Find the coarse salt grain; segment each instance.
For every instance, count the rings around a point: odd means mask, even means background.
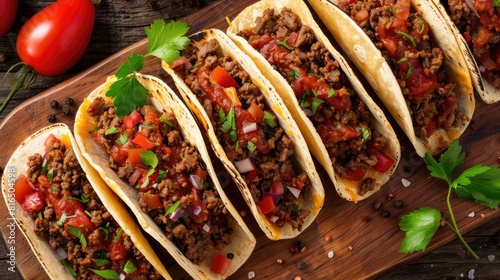
[[[251,270],[248,274],[248,279],[253,279],[255,277],[255,273],[252,271]]]
[[[475,269],[471,269],[468,273],[468,278],[470,279],[474,279],[475,278],[474,275]]]
[[[328,254],[328,258],[333,258],[334,254],[334,252],[333,251],[329,251]]]
[[[495,255],[488,255],[487,257],[490,262],[493,262],[495,258]]]
[[[475,216],[475,212],[471,212],[468,216],[469,217],[474,217]]]
[[[404,187],[406,187],[410,186],[411,182],[406,179],[402,178],[404,179],[401,179],[401,181]]]

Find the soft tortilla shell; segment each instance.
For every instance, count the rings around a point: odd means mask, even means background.
[[[169,87],[162,81],[152,76],[137,74],[139,81],[148,89],[149,103],[157,108],[160,112],[171,111],[175,114],[183,137],[189,140],[191,144],[197,148],[205,166],[220,196],[233,219],[233,239],[230,245],[221,250],[221,254],[233,253],[234,257],[228,272],[224,275],[216,274],[211,271],[212,258],[198,265],[193,263],[178,249],[174,243],[165,236],[164,232],[147,213],[142,212],[138,198],[138,191],[119,178],[113,170],[108,166],[109,156],[105,150],[93,141],[89,132],[95,125],[86,111],[94,99],[105,94],[106,83],[95,89],[84,101],[77,113],[75,127],[75,137],[83,155],[92,165],[111,188],[132,210],[142,228],[162,245],[183,268],[195,279],[224,279],[235,272],[249,257],[255,246],[255,239],[224,192],[218,180],[211,162],[202,137],[196,122],[187,109]]]
[[[64,124],[60,123],[43,128],[25,140],[16,150],[5,167],[16,169],[17,174],[25,174],[27,170],[27,164],[28,157],[36,153],[44,154],[44,143],[48,136],[52,134],[59,138],[65,134],[69,137],[76,156],[89,181],[103,204],[127,235],[129,235],[132,241],[137,248],[165,279],[172,279],[140,230],[134,226],[135,222],[129,214],[127,210],[87,161],[82,157],[69,128]],[[22,208],[16,201],[15,208],[11,213],[21,231],[26,238],[32,250],[51,279],[72,279],[74,278],[64,266],[60,262],[60,258],[54,249],[49,245],[48,241],[36,235],[34,231],[35,224],[33,220]],[[14,205],[8,200],[9,189],[13,189],[13,185],[9,184],[8,176],[5,172],[2,178],[2,190],[6,205]]]
[[[252,58],[262,72],[277,90],[297,122],[312,152],[329,175],[339,195],[345,199],[355,202],[367,198],[380,189],[383,184],[387,182],[397,167],[400,157],[400,145],[395,132],[382,111],[370,97],[346,61],[331,44],[314,20],[306,4],[302,1],[284,0],[263,0],[245,9],[230,22],[230,26],[227,32],[229,37],[248,55]],[[254,27],[256,18],[262,15],[265,9],[273,8],[277,14],[285,7],[290,8],[300,19],[302,23],[311,27],[319,41],[321,41],[339,63],[350,83],[360,98],[367,106],[373,116],[372,120],[376,129],[387,138],[386,154],[395,160],[393,167],[385,173],[377,173],[372,170],[370,175],[375,178],[375,189],[367,192],[362,196],[358,195],[359,183],[342,178],[335,173],[331,159],[322,141],[313,124],[302,110],[292,89],[288,83],[265,59],[261,54],[257,51],[242,37],[235,35],[242,31]]]
[[[447,130],[442,129],[438,130],[425,141],[417,137],[413,128],[412,119],[407,105],[395,76],[380,52],[363,31],[349,16],[332,3],[338,3],[337,1],[317,0],[309,0],[309,2],[331,33],[340,46],[366,78],[374,90],[412,143],[418,155],[423,157],[427,151],[434,155],[447,148],[451,140],[458,138],[465,130],[470,122],[475,106],[472,84],[468,71],[467,64],[459,46],[453,35],[446,30],[447,23],[426,10],[424,1],[411,0],[412,7],[422,12],[422,17],[429,23],[431,37],[443,51],[444,57],[444,66],[449,76],[450,81],[456,84],[457,95],[459,99],[458,107],[466,114],[469,120],[462,123],[458,128]],[[439,40],[434,38],[444,38]]]
[[[194,44],[200,44],[211,39],[216,39],[219,43],[223,55],[230,55],[252,78],[253,83],[259,87],[265,98],[267,104],[277,116],[281,127],[294,143],[295,149],[295,164],[307,173],[311,182],[311,189],[302,202],[302,207],[311,210],[311,214],[305,219],[302,229],[303,231],[313,222],[323,205],[324,199],[324,189],[309,152],[305,141],[293,118],[286,108],[282,100],[269,82],[260,72],[256,66],[222,31],[215,29],[209,29],[194,35],[197,40]],[[213,149],[235,181],[257,222],[268,238],[275,240],[293,238],[301,232],[293,229],[288,223],[282,228],[278,227],[262,214],[252,198],[250,191],[244,179],[227,157],[215,133],[215,129],[212,125],[209,117],[198,100],[196,96],[184,82],[164,61],[162,66],[173,78],[181,94],[191,111],[195,114],[209,136]]]

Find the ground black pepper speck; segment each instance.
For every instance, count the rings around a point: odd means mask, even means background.
[[[56,118],[56,115],[54,114],[50,114],[47,116],[47,120],[50,122],[55,122]]]

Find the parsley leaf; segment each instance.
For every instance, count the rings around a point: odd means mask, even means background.
[[[190,40],[187,36],[183,36],[188,32],[189,28],[186,22],[179,22],[171,21],[166,24],[164,20],[156,19],[150,27],[144,28],[149,41],[147,55],[152,55],[157,57],[169,64],[180,56],[180,50],[182,50],[189,44]]]
[[[442,179],[451,184],[452,178],[458,170],[464,163],[465,155],[463,152],[458,140],[454,139],[450,144],[447,150],[440,155],[439,164],[428,152],[425,156],[424,159],[427,165],[427,167],[431,172],[431,176]]]
[[[405,32],[401,31],[397,31],[396,33],[401,35],[404,36],[404,37],[412,42],[413,46],[416,46],[416,43],[413,36]]]
[[[123,267],[123,272],[127,273],[125,274],[130,274],[134,273],[137,269],[135,265],[129,260],[127,260],[127,261]]]
[[[290,81],[294,81],[296,79],[300,76],[298,72],[294,70],[294,71],[289,72],[289,79]]]
[[[316,97],[315,97],[311,106],[312,113],[313,115],[315,114],[318,107],[323,103],[324,103],[324,101]]]
[[[473,199],[478,203],[493,209],[497,209],[500,203],[500,167],[496,165],[485,166],[481,165],[476,165],[463,172],[453,183],[454,188],[457,195],[460,199]]]
[[[288,45],[286,41],[288,40],[288,38],[287,36],[284,40],[277,42],[277,44],[282,46],[286,48],[287,50],[292,51],[294,50],[294,48]]]
[[[128,134],[129,133],[125,132],[121,134],[116,141],[116,142],[118,145],[122,145],[126,143],[128,140]]]
[[[500,6],[500,0],[494,0],[494,5],[493,3],[494,7],[496,7]]]
[[[66,260],[60,260],[61,264],[67,268],[72,276],[75,277],[77,276],[77,274],[73,268],[71,266]]]
[[[405,237],[398,250],[403,253],[409,253],[417,251],[423,251],[429,243],[440,225],[441,213],[437,209],[429,207],[423,207],[413,211],[408,214],[403,216],[399,224],[401,230],[406,231]]]
[[[250,142],[247,142],[247,146],[248,150],[252,153],[256,150],[256,145],[252,142],[248,141]]]
[[[174,204],[169,207],[166,212],[165,215],[173,213],[178,207],[180,204],[180,200],[177,200]]]
[[[79,239],[81,244],[83,248],[86,248],[87,246],[87,241],[84,234],[77,228],[73,226],[69,226],[68,231],[71,234],[75,236]]]
[[[273,128],[277,126],[276,125],[275,116],[267,111],[264,111],[263,121],[267,124]]]
[[[104,134],[107,135],[117,134],[119,131],[117,127],[113,127],[109,128],[108,130],[106,130]]]
[[[141,162],[145,164],[146,165],[151,166],[154,170],[158,164],[158,159],[155,153],[149,150],[140,153]]]
[[[88,268],[97,275],[107,280],[118,280],[119,278],[119,274],[115,271],[111,269],[98,270]]]

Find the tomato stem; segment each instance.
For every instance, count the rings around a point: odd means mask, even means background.
[[[23,62],[21,62],[16,64],[9,68],[2,82],[9,73],[15,68],[22,65],[18,72],[15,73],[11,80],[13,84],[11,90],[4,101],[0,107],[0,114],[2,113],[10,101],[17,92],[28,88],[35,82],[37,77],[36,73],[33,68]],[[28,80],[25,79],[31,74]]]

